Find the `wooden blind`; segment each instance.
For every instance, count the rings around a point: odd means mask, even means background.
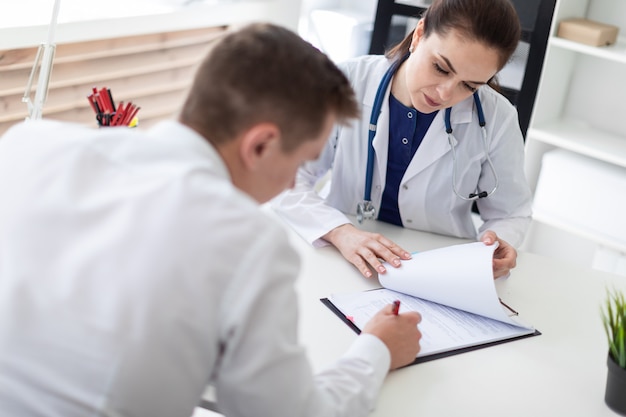
[[[192,80],[196,67],[205,56],[212,42],[225,32],[225,27],[208,28],[63,44],[57,45],[48,94],[43,110],[43,118],[77,122],[97,126],[96,119],[87,99],[93,87],[101,88],[106,86],[111,89],[115,101],[131,101],[142,109],[138,113],[140,127],[148,127],[158,121],[175,116]],[[26,103],[21,101],[36,56],[37,47],[0,51],[0,134],[4,133],[11,125],[23,121],[28,115]],[[35,76],[33,90],[38,82]],[[34,100],[34,90],[30,96]]]

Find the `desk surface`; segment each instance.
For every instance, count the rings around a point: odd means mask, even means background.
[[[424,416],[444,416],[519,417],[540,416],[599,417],[616,415],[604,403],[606,372],[607,347],[600,314],[600,307],[605,297],[607,287],[614,287],[626,292],[626,280],[622,277],[566,264],[556,260],[528,253],[520,253],[517,266],[508,278],[495,281],[499,295],[518,311],[525,321],[534,325],[542,335],[423,363],[391,372],[383,387],[374,416],[387,417],[397,415]],[[331,363],[343,353],[357,336],[326,307],[318,300],[335,292],[362,290],[379,287],[377,279],[365,279],[332,247],[314,249],[288,229],[294,245],[302,257],[302,272],[298,282],[300,313],[300,337],[310,356],[314,369],[318,370]],[[368,222],[367,229],[385,234],[409,251],[426,250],[468,241],[404,229],[378,222]]]

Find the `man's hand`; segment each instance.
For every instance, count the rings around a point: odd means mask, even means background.
[[[421,320],[421,315],[416,312],[409,312],[395,315],[393,311],[393,305],[389,304],[380,311],[364,326],[363,333],[368,333],[377,337],[385,343],[389,350],[391,355],[391,362],[390,369],[395,369],[408,364],[414,360],[419,352],[420,348],[419,342],[422,336],[418,328],[418,324]]]

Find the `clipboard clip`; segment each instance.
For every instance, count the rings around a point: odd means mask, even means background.
[[[512,308],[510,306],[503,302],[501,298],[499,298],[499,301],[502,306],[503,306],[510,312],[509,317],[513,316],[517,316],[520,314]]]

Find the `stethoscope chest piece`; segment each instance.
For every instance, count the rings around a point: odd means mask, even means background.
[[[357,220],[359,224],[362,224],[364,220],[368,220],[375,219],[376,214],[376,210],[371,201],[364,201],[357,204],[356,215]]]

